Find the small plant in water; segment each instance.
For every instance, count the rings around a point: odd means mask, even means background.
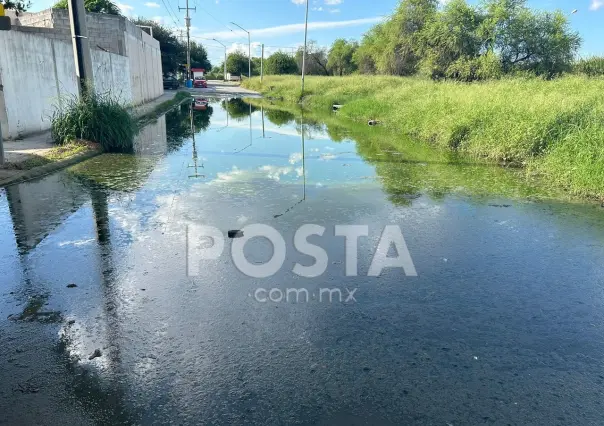
[[[136,121],[123,104],[110,93],[95,93],[92,89],[79,97],[72,95],[62,99],[62,108],[58,108],[51,117],[51,133],[53,141],[57,144],[63,145],[77,139],[99,143],[104,152],[128,153],[133,152],[134,138],[138,130]]]

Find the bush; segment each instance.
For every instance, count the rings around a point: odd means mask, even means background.
[[[580,60],[574,64],[574,72],[578,74],[583,74],[591,77],[600,76],[604,76],[604,57],[599,57],[595,56],[593,57]]]
[[[62,145],[78,139],[99,143],[104,152],[128,153],[133,152],[134,138],[138,130],[136,121],[124,106],[113,96],[109,93],[100,94],[91,91],[79,98],[75,96],[70,96],[62,100],[63,107],[56,110],[51,117],[51,135],[54,143]]]

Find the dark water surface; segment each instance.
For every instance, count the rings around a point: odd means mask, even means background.
[[[447,425],[604,424],[604,209],[597,206],[544,199],[558,195],[530,185],[510,172],[491,166],[465,163],[411,142],[396,150],[381,130],[328,125],[280,111],[255,109],[236,99],[192,114],[186,104],[144,129],[135,156],[103,155],[47,177],[0,190],[0,420],[4,424],[204,424]],[[236,241],[226,238],[221,258],[202,261],[197,276],[187,276],[187,226],[212,225],[225,234],[255,223],[271,225],[286,241],[285,264],[268,278],[249,278],[235,267],[228,252]],[[408,276],[402,268],[385,269],[380,277],[366,276],[385,225],[400,226],[418,276]],[[313,259],[294,250],[294,232],[304,223],[325,226],[325,234],[308,238],[328,253],[327,270],[316,278],[303,278],[292,272],[295,263],[313,265]],[[346,276],[345,238],[333,235],[335,225],[369,225],[369,237],[358,239],[358,276]],[[254,238],[245,245],[246,258],[256,266],[270,259],[274,249],[266,239]],[[310,300],[259,301],[257,289],[285,291],[289,288],[307,289]],[[342,300],[318,299],[324,288],[341,290]],[[352,289],[356,301],[343,301]],[[102,356],[88,360],[97,348]]]

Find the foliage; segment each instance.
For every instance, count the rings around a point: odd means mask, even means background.
[[[329,112],[334,103],[344,104],[337,116],[363,123],[375,118],[382,123],[382,127],[399,135],[406,135],[446,150],[453,150],[471,157],[526,167],[528,171],[538,173],[556,185],[569,188],[574,194],[604,196],[604,156],[602,152],[604,101],[604,79],[581,76],[566,76],[550,81],[539,78],[507,78],[469,85],[452,82],[436,83],[420,78],[347,76],[343,77],[309,77],[306,82],[306,93],[302,106],[318,111]],[[269,77],[262,83],[257,79],[244,82],[246,87],[274,97],[283,97],[285,102],[295,105],[300,101],[299,78],[287,76]]]
[[[575,73],[582,74],[592,77],[599,76],[604,76],[604,57],[593,56],[593,57],[581,59],[575,63],[573,69]]]
[[[506,73],[526,72],[551,78],[570,70],[574,56],[580,46],[581,40],[577,33],[571,31],[567,18],[563,12],[539,12],[526,7],[526,0],[485,0],[478,6],[471,5],[465,0],[452,0],[444,3],[434,0],[401,0],[399,6],[390,18],[372,28],[363,38],[352,58],[361,73],[403,75],[422,74],[434,79],[450,79],[469,81],[498,77]]]
[[[306,56],[305,71],[305,75],[329,75],[327,54],[327,50],[319,46],[316,42],[311,40],[307,44]],[[303,47],[299,47],[295,55],[296,60],[299,70],[302,70],[303,55],[304,49]]]
[[[341,76],[346,74],[350,74],[357,70],[357,64],[353,61],[353,57],[358,47],[358,43],[354,41],[348,41],[344,39],[338,39],[333,42],[328,54],[328,61],[327,65],[332,74]]]
[[[234,98],[222,101],[223,108],[227,111],[231,118],[235,119],[236,121],[240,121],[250,116],[250,115],[258,109],[254,106],[245,102],[242,98]]]
[[[177,36],[172,29],[166,26],[159,24],[155,21],[143,18],[138,18],[133,21],[136,25],[149,26],[153,27],[153,37],[159,41],[161,55],[163,74],[174,74],[179,71],[184,72],[186,68],[187,55],[186,54],[186,44],[179,40]],[[211,69],[211,65],[208,59],[207,52],[203,44],[191,41],[191,68],[198,68]]]
[[[299,72],[297,63],[294,57],[285,53],[281,52],[276,52],[269,56],[265,62],[265,74],[271,74],[275,75],[286,74],[296,74]]]
[[[154,21],[142,18],[139,18],[134,21],[135,25],[150,26],[153,28],[153,37],[159,41],[161,54],[162,68],[164,74],[176,73],[180,68],[182,64],[186,62],[186,54],[184,46],[178,39],[171,29],[165,26],[161,25]],[[185,59],[183,60],[183,54]]]
[[[119,8],[116,3],[111,0],[84,0],[84,7],[87,12],[97,13],[101,13],[113,15],[121,15],[121,12]],[[60,0],[52,7],[58,9],[68,9],[68,0]]]
[[[240,52],[237,51],[232,53],[227,56],[227,73],[238,75],[248,75],[249,69],[249,65],[248,56]]]
[[[99,143],[104,152],[132,152],[133,148],[134,138],[137,132],[137,125],[135,120],[124,106],[109,93],[100,94],[88,90],[81,98],[70,96],[62,100],[63,107],[55,111],[51,118],[51,134],[53,141],[57,144],[62,145],[78,139]]]
[[[2,0],[4,1],[0,1],[4,6],[5,9],[15,10],[17,15],[19,15],[19,13],[27,11],[31,6],[31,1],[27,0]]]

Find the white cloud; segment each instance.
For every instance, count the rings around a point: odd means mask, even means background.
[[[297,5],[301,5],[306,3],[306,0],[291,0],[292,2],[293,3]]]
[[[341,4],[344,1],[342,0],[325,0],[325,4],[328,5],[332,6]]]
[[[122,13],[123,14],[129,17],[134,9],[134,7],[130,5],[117,2],[116,4]]]
[[[596,11],[603,7],[604,7],[604,0],[592,0],[591,7],[590,5],[590,10]]]
[[[323,11],[323,7],[314,7],[310,10],[314,11],[318,11],[319,12]]]
[[[334,9],[330,9],[329,12],[330,13],[334,14],[336,13],[340,13],[340,9],[336,9],[338,8]]]
[[[308,27],[309,30],[325,30],[370,24],[374,24],[382,21],[384,17],[373,17],[353,20],[339,21],[309,22]],[[254,29],[249,30],[253,37],[266,37],[264,38],[276,37],[305,31],[304,30],[304,23],[299,23],[266,28]],[[194,34],[199,37],[212,39],[213,38],[229,40],[237,39],[242,37],[247,38],[247,33],[240,31],[220,31],[218,32]]]
[[[148,3],[144,3],[144,5],[150,8],[160,8],[160,5],[158,3],[152,2],[146,2]]]

